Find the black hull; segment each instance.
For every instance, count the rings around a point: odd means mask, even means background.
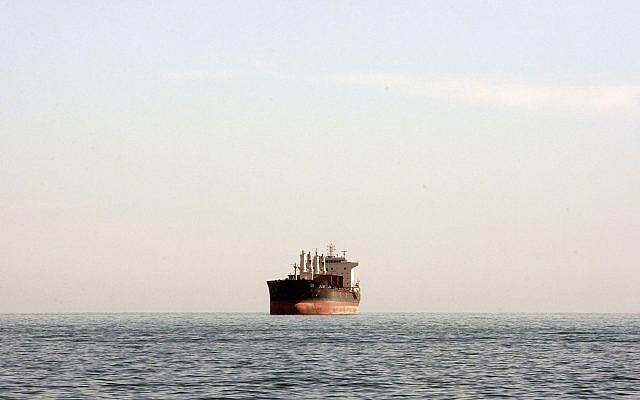
[[[319,282],[307,280],[275,280],[266,282],[269,288],[270,298],[270,314],[355,314],[360,301],[360,290],[347,288],[329,287],[325,284]]]

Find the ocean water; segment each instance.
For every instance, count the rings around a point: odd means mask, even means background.
[[[351,316],[271,316],[263,314],[60,314],[0,315],[0,399],[102,398],[119,399],[159,399],[394,398],[466,399],[493,398],[640,398],[640,315],[402,314],[362,314]]]

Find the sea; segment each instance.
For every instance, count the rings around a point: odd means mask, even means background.
[[[0,399],[7,399],[361,399],[409,398],[432,399],[473,399],[496,398],[531,399],[640,399],[640,314],[491,314],[365,313],[348,316],[272,316],[261,313],[141,313],[119,314],[0,314]]]

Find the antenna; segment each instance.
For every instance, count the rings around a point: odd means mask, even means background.
[[[335,248],[335,244],[332,242],[331,241],[328,245],[328,257],[333,257],[334,255]]]

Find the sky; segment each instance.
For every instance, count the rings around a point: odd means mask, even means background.
[[[302,249],[323,252],[330,241],[356,261],[362,289],[360,312],[640,312],[640,60],[639,1],[509,1],[141,2],[2,1],[0,19],[0,312],[269,312],[266,280],[285,277]]]

